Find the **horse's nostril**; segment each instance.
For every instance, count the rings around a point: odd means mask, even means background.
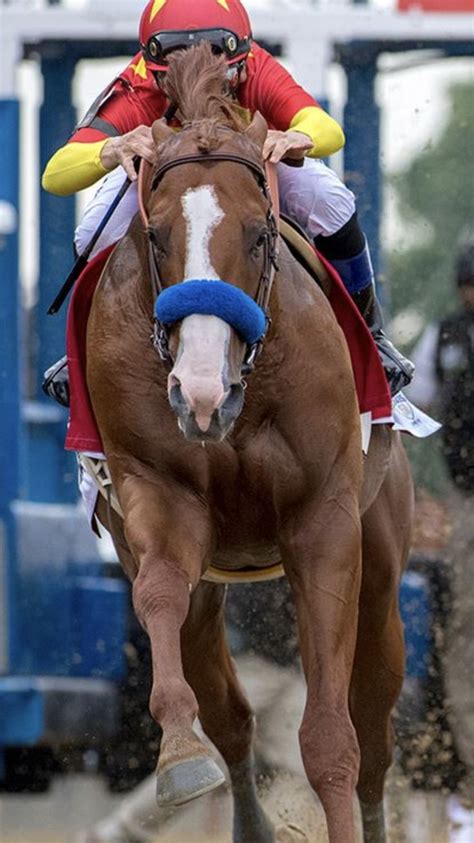
[[[172,386],[169,390],[169,402],[171,407],[175,413],[179,414],[183,413],[187,415],[189,414],[189,408],[183,396],[181,389],[180,382],[176,379],[176,384]]]
[[[237,418],[242,409],[244,401],[244,387],[242,383],[235,383],[230,388],[229,393],[219,410],[219,416],[222,420],[231,419],[233,420]]]

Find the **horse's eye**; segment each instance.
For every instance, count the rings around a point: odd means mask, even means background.
[[[153,247],[153,250],[158,258],[164,258],[168,255],[167,243],[168,239],[167,232],[163,232],[155,228],[148,228],[148,237]]]
[[[252,249],[252,254],[257,257],[259,256],[264,245],[267,239],[267,233],[266,229],[260,232],[255,240]]]

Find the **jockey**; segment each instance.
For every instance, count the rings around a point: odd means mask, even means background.
[[[263,150],[263,157],[276,164],[282,211],[302,227],[318,249],[334,266],[365,320],[378,348],[391,390],[394,395],[411,381],[414,367],[384,335],[380,310],[376,299],[374,277],[367,240],[358,222],[354,196],[321,159],[338,151],[344,145],[344,135],[340,127],[273,57],[253,40],[248,15],[239,0],[150,0],[143,11],[139,29],[140,50],[124,70],[95,101],[67,143],[52,156],[43,174],[42,185],[46,190],[59,195],[67,195],[88,187],[106,176],[86,210],[74,236],[79,255],[84,250],[127,175],[133,183],[96,244],[96,253],[122,237],[138,208],[134,158],[138,156],[152,162],[155,154],[150,125],[164,115],[169,105],[164,90],[168,56],[173,50],[183,49],[205,40],[226,57],[228,86],[249,121],[257,110],[265,117],[270,128]],[[67,373],[63,362],[62,373],[56,378],[57,364],[46,373],[47,393],[64,402]],[[305,159],[302,167],[288,167],[281,163],[284,158]]]

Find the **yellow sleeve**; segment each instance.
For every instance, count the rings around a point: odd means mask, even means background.
[[[306,134],[313,140],[314,146],[306,155],[315,158],[323,158],[333,154],[343,147],[345,142],[345,137],[342,129],[336,121],[332,118],[321,108],[309,106],[302,109],[295,114],[290,123],[290,129],[302,132]]]
[[[66,196],[88,187],[93,184],[108,172],[99,159],[101,151],[108,138],[97,142],[89,143],[69,143],[59,149],[48,162],[42,177],[42,186],[46,191],[59,195]]]

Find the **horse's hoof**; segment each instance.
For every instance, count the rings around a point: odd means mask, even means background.
[[[180,805],[214,790],[225,782],[225,777],[222,771],[212,758],[199,758],[188,761],[178,763],[158,773],[157,778],[156,797],[158,805]]]

